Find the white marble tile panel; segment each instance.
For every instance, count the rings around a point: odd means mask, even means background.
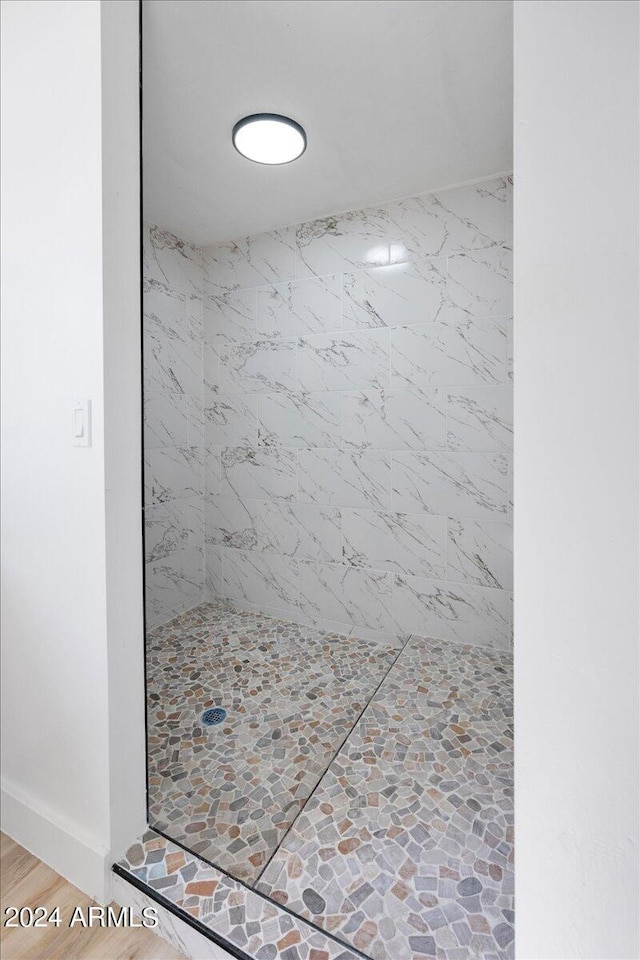
[[[296,452],[292,450],[242,447],[225,447],[222,452],[222,494],[251,499],[295,499],[297,486],[297,469]]]
[[[150,392],[179,393],[194,395],[202,393],[203,379],[203,359],[201,342],[187,340],[169,339],[164,334],[147,330],[144,335],[144,375],[145,390]]]
[[[204,290],[206,291],[218,286],[219,280],[218,243],[202,247]]]
[[[348,392],[342,393],[342,428],[345,447],[370,448],[381,450],[419,449],[424,450],[444,450],[446,446],[446,391],[437,388]]]
[[[187,446],[187,434],[188,420],[185,395],[181,394],[171,394],[146,391],[144,399],[144,445],[146,449],[170,446]]]
[[[259,548],[267,552],[320,561],[340,561],[342,557],[341,524],[340,512],[337,508],[309,503],[297,503],[293,504],[271,501],[258,501],[257,527]]]
[[[389,387],[389,331],[384,329],[372,329],[332,335],[321,335],[300,339],[298,344],[297,369],[299,388],[305,391],[340,390]]]
[[[187,437],[189,446],[203,446],[204,442],[204,422],[203,399],[202,395],[198,396],[190,396],[186,398],[187,420]]]
[[[425,577],[444,577],[446,573],[447,522],[445,518],[419,514],[405,514],[386,511],[358,510],[344,508],[342,512],[343,546],[344,562],[355,566],[376,568]]]
[[[204,489],[203,493],[210,496],[219,495],[222,491],[222,466],[221,462],[222,446],[209,445],[204,448]]]
[[[145,280],[143,284],[143,321],[144,329],[172,339],[199,341],[202,337],[202,322],[201,297],[182,293],[166,287],[157,281]]]
[[[509,523],[497,521],[478,521],[463,519],[465,520],[448,520],[448,567],[447,580],[457,580],[484,586],[508,590],[513,589],[513,532]]]
[[[185,500],[175,500],[170,502],[153,505],[146,508],[145,513],[145,555],[147,562],[154,562],[185,546],[189,537],[189,529],[188,520],[189,516],[188,505],[191,501]]]
[[[314,277],[297,281],[258,288],[257,293],[257,328],[259,335],[282,338],[341,331],[342,322],[341,275]]]
[[[396,388],[409,386],[470,385],[485,383],[503,383],[507,381],[507,331],[505,321],[491,319],[446,323],[436,323],[391,329],[391,387]]]
[[[204,409],[205,425],[205,441],[208,445],[231,446],[255,446],[258,438],[257,415],[257,397],[252,395],[240,395],[224,396],[205,397]]]
[[[203,319],[204,339],[206,344],[214,347],[218,353],[223,346],[230,342],[237,343],[259,340],[256,323],[256,289],[245,289],[222,291],[217,289],[213,292],[207,291],[203,303]]]
[[[220,386],[220,359],[216,348],[210,344],[203,342],[203,393],[209,395],[219,392]]]
[[[393,455],[393,482],[392,509],[403,512],[416,513],[423,511],[441,516],[480,519],[505,519],[507,512],[508,490],[508,460],[503,455],[475,453],[433,453],[401,452]]]
[[[507,240],[507,183],[504,177],[480,183],[453,188],[390,203],[391,262],[424,257],[434,257],[501,244]]]
[[[446,315],[448,320],[460,320],[469,318],[502,317],[510,316],[513,312],[513,251],[507,247],[499,246],[449,257],[448,264],[447,297],[448,301]]]
[[[509,649],[509,630],[508,593],[504,591],[441,581],[398,575],[394,579],[393,592],[393,606],[396,625],[399,630],[418,635],[505,650]]]
[[[325,618],[349,624],[354,623],[375,630],[389,631],[393,626],[391,614],[392,592],[392,575],[382,571],[355,568],[344,564],[320,563],[301,561],[299,566],[300,576],[300,605],[302,612],[311,616]]]
[[[292,558],[253,551],[225,549],[223,557],[224,596],[233,599],[271,606],[279,609],[298,608],[299,579],[298,574],[298,561]]]
[[[388,229],[389,215],[387,206],[379,206],[319,219],[298,225],[296,232],[297,258],[296,263],[296,278],[337,273],[362,268],[385,265],[389,263]]]
[[[385,509],[390,508],[391,486],[391,456],[385,452],[369,450],[354,452],[330,449],[307,449],[298,451],[299,488],[298,501],[345,507]]]
[[[221,350],[220,387],[222,393],[228,394],[241,393],[268,393],[282,391],[291,391],[296,389],[296,341],[286,340],[262,341],[228,345]]]
[[[145,481],[148,492],[147,505],[156,504],[178,499],[186,499],[203,495],[203,461],[202,450],[197,447],[165,447],[148,450],[145,455]]]
[[[341,443],[341,399],[339,394],[328,392],[306,393],[288,393],[264,394],[258,397],[258,441],[260,445],[270,446],[301,447],[339,447]]]
[[[158,227],[146,224],[143,230],[143,274],[146,280],[158,282],[170,289],[181,293],[202,295],[203,273],[202,250]]]
[[[218,244],[217,257],[217,281],[221,287],[229,289],[238,288],[255,287],[293,279],[295,275],[295,229],[291,227],[281,229],[246,238],[242,238]]]
[[[444,319],[447,300],[447,262],[444,258],[440,260],[395,264],[344,275],[343,284],[343,330],[350,330],[363,328],[419,324]]]
[[[161,609],[166,615],[166,619],[179,613],[200,600],[203,594],[205,581],[204,564],[204,557],[202,549],[197,547],[187,547],[177,550],[153,563],[148,564],[146,570],[146,594],[151,603],[151,616],[156,616],[156,610]]]
[[[251,550],[257,546],[257,501],[233,496],[218,495],[205,497],[205,539],[207,544],[229,547],[237,549]]]
[[[218,598],[223,597],[223,548],[219,546],[210,544],[206,544],[205,549],[205,595],[207,599]]]
[[[513,445],[513,387],[509,384],[458,388],[447,390],[447,446],[450,451],[488,452],[511,452]]]

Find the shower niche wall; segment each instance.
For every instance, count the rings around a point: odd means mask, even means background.
[[[432,190],[432,182],[399,201],[382,192],[377,202],[289,225],[276,217],[268,231],[230,237],[209,228],[213,241],[204,244],[147,212],[143,235],[143,336],[147,711],[149,851],[135,854],[130,867],[164,896],[213,929],[225,924],[236,947],[255,960],[354,960],[511,958],[514,940],[511,669],[512,573],[512,180],[498,168],[491,176]],[[279,911],[279,940],[237,910],[253,895]],[[238,884],[228,918],[214,894],[216,870]],[[295,940],[293,927],[301,918],[328,942]]]

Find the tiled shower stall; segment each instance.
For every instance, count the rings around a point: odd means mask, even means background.
[[[153,224],[145,228],[144,307],[147,618],[153,628],[209,598],[224,597],[240,608],[346,633],[364,631],[371,639],[414,634],[507,650],[511,636],[512,274],[510,177],[500,177],[341,214],[201,249]]]
[[[514,935],[511,635],[512,284],[510,234],[511,178],[501,176],[200,249],[156,225],[145,227],[144,326],[147,642],[148,836],[129,852],[121,871],[234,944],[249,960],[474,960],[512,960]]]

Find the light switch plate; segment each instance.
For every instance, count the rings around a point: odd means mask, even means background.
[[[76,446],[87,447],[91,446],[91,401],[88,399],[74,399],[72,405],[72,414],[71,429],[72,445]]]

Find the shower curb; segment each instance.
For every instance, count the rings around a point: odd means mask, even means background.
[[[150,829],[128,850],[124,858],[113,865],[115,900],[125,900],[138,914],[145,905],[159,907],[157,932],[191,957],[196,956],[202,960],[275,960],[276,956],[288,960],[312,960],[319,954],[330,960],[371,960],[364,954],[292,912],[285,907],[208,863],[155,830]]]

